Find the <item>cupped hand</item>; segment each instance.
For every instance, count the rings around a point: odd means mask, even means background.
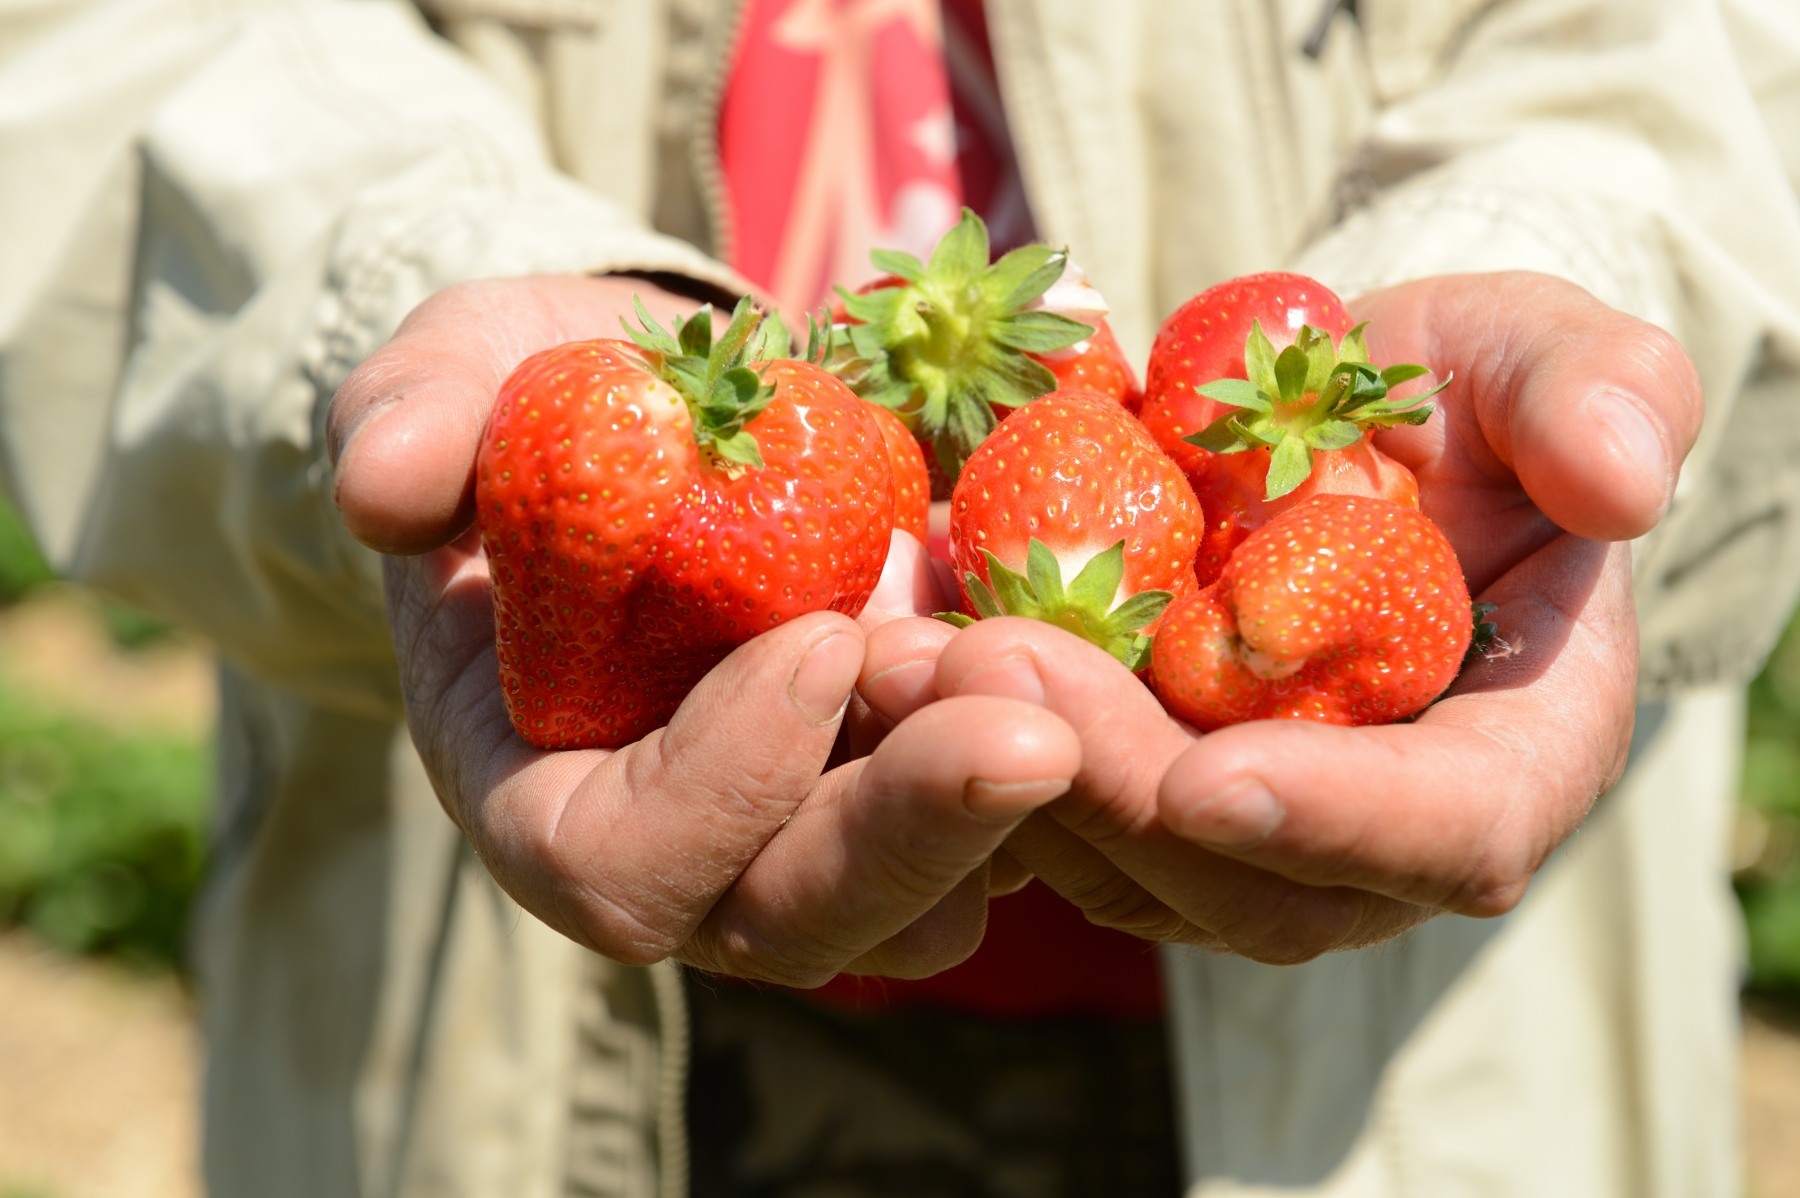
[[[1688,358],[1668,334],[1607,307],[1578,288],[1540,275],[1435,278],[1394,288],[1353,303],[1377,361],[1421,361],[1456,378],[1429,424],[1380,433],[1380,445],[1418,475],[1425,509],[1450,535],[1477,598],[1496,604],[1500,641],[1413,723],[1350,729],[1295,721],[1256,721],[1200,737],[1164,714],[1146,688],[1103,653],[1051,627],[1020,620],[984,621],[954,635],[911,620],[873,632],[860,690],[878,716],[896,723],[935,700],[1000,695],[1043,706],[1068,722],[1081,741],[1082,769],[1070,793],[1024,821],[1004,850],[1102,922],[1151,938],[1215,946],[1276,963],[1383,941],[1442,911],[1489,917],[1512,909],[1549,853],[1568,836],[1623,770],[1633,723],[1637,647],[1627,539],[1649,531],[1669,505],[1679,467],[1697,436],[1703,400]]]
[[[1068,724],[1043,708],[991,696],[970,696],[923,711],[891,730],[868,755],[834,765],[869,626],[943,604],[920,546],[902,533],[862,622],[821,612],[785,624],[739,648],[701,682],[666,727],[619,751],[537,751],[513,733],[499,687],[490,578],[471,525],[473,465],[481,429],[499,383],[529,353],[575,337],[616,336],[636,293],[659,322],[698,305],[635,280],[556,277],[486,282],[453,288],[424,303],[343,385],[328,415],[328,440],[337,468],[337,502],[352,534],[384,554],[389,616],[412,736],[443,803],[500,884],[528,910],[583,945],[630,964],[674,957],[710,971],[800,985],[818,984],[844,968],[909,977],[938,971],[972,952],[984,925],[988,857],[1026,814],[1067,790],[1080,758]]]

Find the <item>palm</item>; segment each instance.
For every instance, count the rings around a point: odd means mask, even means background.
[[[1430,424],[1381,434],[1383,447],[1418,475],[1424,508],[1450,534],[1477,597],[1497,604],[1503,649],[1464,672],[1447,697],[1408,725],[1347,729],[1296,721],[1254,721],[1199,738],[1172,725],[1133,677],[1066,635],[1019,621],[983,621],[945,643],[936,659],[936,693],[1032,696],[1071,723],[1081,738],[1084,760],[1075,791],[1017,832],[1008,846],[1097,919],[1152,936],[1223,945],[1266,960],[1292,960],[1389,937],[1438,910],[1494,915],[1516,903],[1531,875],[1621,771],[1632,723],[1636,651],[1627,539],[1651,528],[1671,492],[1674,468],[1697,434],[1700,397],[1681,350],[1666,336],[1555,280],[1522,276],[1430,280],[1379,293],[1354,306],[1378,361],[1420,361],[1458,377]],[[891,646],[879,631],[869,645],[872,662],[887,662]]]

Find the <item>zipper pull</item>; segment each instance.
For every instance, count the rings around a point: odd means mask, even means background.
[[[1321,57],[1336,17],[1340,12],[1347,13],[1353,21],[1358,19],[1357,8],[1358,0],[1327,0],[1302,45],[1302,50],[1306,57],[1316,61]]]

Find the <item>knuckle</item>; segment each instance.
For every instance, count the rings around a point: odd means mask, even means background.
[[[1516,906],[1526,887],[1533,871],[1520,852],[1503,834],[1490,834],[1468,859],[1465,867],[1449,880],[1449,887],[1432,905],[1457,913],[1477,917],[1490,917],[1504,914]]]
[[[575,844],[573,837],[562,834],[562,821],[556,820],[535,829],[506,828],[502,833],[510,842],[509,855],[513,860],[527,862],[528,884],[520,902],[532,909],[531,896],[540,896],[549,921],[566,935],[608,958],[629,965],[649,965],[671,956],[685,939],[695,919],[681,896],[649,886],[618,882],[603,889],[595,879],[608,879],[610,871],[595,856],[592,847]]]
[[[1066,796],[1051,807],[1054,818],[1067,830],[1101,851],[1123,846],[1135,839],[1155,822],[1155,804],[1148,804],[1142,815],[1135,819],[1124,818],[1117,806],[1101,797]]]
[[[802,989],[816,988],[831,980],[854,954],[810,936],[788,935],[773,939],[763,924],[729,916],[707,921],[682,945],[678,956],[683,962],[716,974]]]
[[[1528,889],[1528,883],[1522,879],[1496,885],[1490,889],[1474,892],[1455,909],[1457,913],[1476,918],[1495,918],[1508,914],[1518,906]]]
[[[566,924],[578,930],[576,938],[600,954],[623,964],[642,966],[656,963],[669,957],[680,947],[687,922],[678,914],[659,909],[658,905],[633,903],[620,896],[603,892],[572,881],[566,889],[557,888],[553,893],[570,895],[573,903],[559,902]]]
[[[797,793],[793,760],[787,754],[737,753],[729,770],[718,768],[719,753],[712,744],[695,736],[685,721],[652,732],[655,752],[634,755],[632,787],[671,792],[695,792],[700,806],[728,838],[752,830],[772,830],[790,817],[804,788]]]
[[[1059,883],[1059,888],[1067,899],[1081,910],[1090,923],[1128,933],[1145,940],[1178,942],[1190,939],[1193,929],[1187,920],[1140,885],[1123,874],[1114,874],[1074,886]]]
[[[1283,880],[1247,893],[1245,901],[1238,904],[1229,918],[1220,921],[1214,929],[1233,952],[1264,964],[1289,965],[1306,963],[1342,945],[1358,925],[1362,903],[1356,892],[1305,886]]]
[[[982,864],[993,847],[991,841],[972,846],[955,836],[914,835],[902,838],[878,837],[873,840],[865,863],[872,885],[894,905],[923,911],[936,903]]]

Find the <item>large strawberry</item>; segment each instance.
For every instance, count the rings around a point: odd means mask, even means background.
[[[1418,506],[1418,487],[1411,473],[1379,450],[1367,433],[1375,429],[1423,422],[1433,409],[1425,400],[1438,389],[1400,399],[1389,395],[1389,389],[1428,372],[1422,366],[1398,365],[1379,370],[1370,364],[1361,326],[1353,326],[1340,300],[1320,283],[1296,274],[1270,273],[1229,280],[1194,297],[1166,319],[1153,345],[1142,417],[1165,450],[1183,464],[1209,515],[1207,535],[1195,565],[1202,586],[1216,578],[1236,544],[1279,512],[1317,494],[1360,494]]]
[[[1257,718],[1288,717],[1351,725],[1388,723],[1416,713],[1437,697],[1455,677],[1475,631],[1470,598],[1456,555],[1442,531],[1417,509],[1378,498],[1322,494],[1286,511],[1243,540],[1215,584],[1170,606],[1155,637],[1149,674],[1153,688],[1169,712],[1205,731]]]
[[[478,453],[476,492],[478,524],[494,582],[501,675],[509,712],[521,736],[542,747],[620,746],[664,724],[695,682],[734,647],[782,621],[816,609],[858,613],[878,580],[894,527],[894,487],[878,424],[869,406],[812,362],[762,356],[786,336],[759,330],[760,314],[744,303],[715,344],[707,311],[666,332],[647,318],[631,340],[574,341],[527,358],[500,390]]]
[[[844,293],[834,316],[847,330],[852,357],[839,367],[856,392],[899,413],[930,451],[944,481],[953,483],[965,460],[1007,412],[1065,384],[1101,392],[1132,408],[1140,398],[1134,373],[1105,322],[1106,303],[1062,251],[1038,244],[1022,246],[991,262],[987,228],[976,214],[965,209],[961,220],[937,244],[927,263],[899,251],[877,250],[871,260],[885,275],[854,293]]]
[[[1191,563],[1203,524],[1201,509],[1179,467],[1158,448],[1138,421],[1110,398],[1090,393],[1057,391],[1010,415],[970,456],[951,496],[950,551],[970,611],[979,616],[1024,615],[1054,623],[1103,647],[1135,670],[1144,665],[1148,636],[1169,600],[1195,590]]]

